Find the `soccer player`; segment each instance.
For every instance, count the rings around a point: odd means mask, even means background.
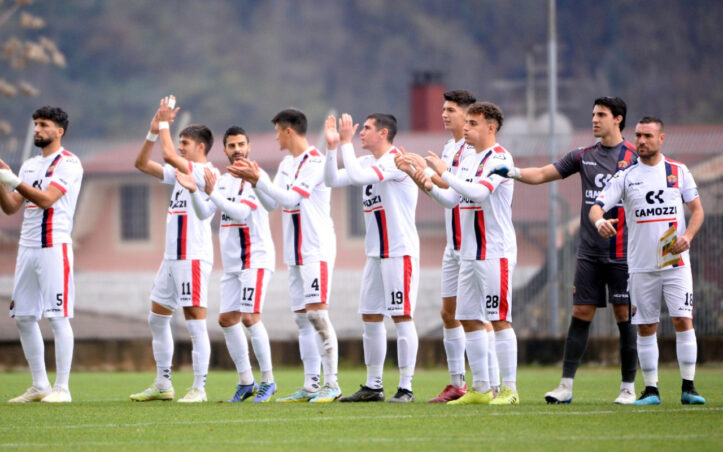
[[[275,269],[275,249],[269,226],[268,212],[259,202],[254,190],[248,182],[226,173],[217,180],[213,171],[205,169],[205,192],[209,197],[201,196],[192,175],[176,172],[178,182],[192,193],[192,205],[198,216],[203,219],[211,217],[218,208],[222,213],[219,228],[219,239],[224,272],[221,282],[221,303],[219,323],[223,330],[227,347],[238,372],[239,380],[235,393],[229,402],[241,402],[255,395],[253,402],[267,402],[276,390],[272,369],[271,353],[268,334],[261,320],[261,314],[269,283]],[[223,140],[224,151],[231,164],[248,157],[251,147],[248,135],[242,127],[232,126],[226,130]],[[241,323],[250,333],[251,341],[261,372],[261,385],[256,383],[252,374],[247,341]]]
[[[617,171],[627,168],[636,161],[637,156],[633,145],[624,140],[621,133],[625,126],[626,103],[618,97],[604,97],[595,99],[592,114],[592,133],[599,141],[590,146],[570,151],[558,161],[540,168],[513,168],[502,165],[494,173],[513,178],[528,184],[540,184],[569,177],[576,173],[580,173],[582,198],[580,229],[580,240],[577,250],[577,261],[573,289],[573,311],[563,354],[562,380],[555,389],[544,395],[548,404],[571,403],[573,394],[573,380],[587,346],[590,326],[598,307],[606,307],[606,288],[608,302],[612,304],[615,318],[619,329],[622,383],[615,404],[630,404],[635,401],[634,386],[637,354],[634,328],[630,322],[630,302],[627,290],[627,231],[624,220],[617,223],[617,232],[612,238],[601,238],[593,226],[586,221],[590,209],[603,186]],[[610,218],[625,218],[624,208],[620,205],[606,214]]]
[[[328,306],[333,268],[336,255],[336,240],[330,213],[330,190],[323,182],[324,160],[322,154],[307,142],[307,118],[302,112],[294,109],[285,109],[272,118],[281,150],[288,150],[291,155],[282,160],[273,181],[252,161],[244,159],[227,169],[231,174],[243,178],[254,187],[261,203],[269,212],[281,205],[284,243],[284,261],[288,266],[291,303],[299,333],[299,347],[305,375],[303,387],[288,397],[277,399],[277,402],[303,402],[326,403],[336,401],[342,395],[337,380],[338,354],[337,336],[328,316]],[[324,372],[324,385],[320,387],[319,367],[322,360]]]
[[[459,251],[461,244],[461,234],[459,206],[445,209],[446,246],[443,254],[441,291],[442,297],[442,308],[440,312],[443,323],[443,341],[446,353],[450,378],[450,382],[439,395],[428,401],[432,403],[441,403],[455,400],[465,394],[467,386],[464,380],[465,368],[464,350],[465,338],[464,331],[459,321],[455,319],[456,300],[460,260]],[[460,164],[474,148],[466,143],[464,136],[465,115],[467,107],[476,101],[473,95],[465,90],[454,90],[443,93],[442,119],[445,127],[452,134],[452,138],[446,143],[441,156],[448,170],[456,174]],[[499,392],[499,370],[495,344],[494,330],[491,323],[485,323],[489,341],[488,365],[490,376],[490,382],[495,393]],[[412,177],[416,168],[425,168],[426,164],[423,158],[417,154],[398,155],[394,163]],[[431,181],[441,188],[449,188],[447,184],[435,174]]]
[[[167,217],[165,253],[151,292],[151,311],[149,315],[153,352],[157,367],[157,376],[153,384],[145,391],[129,396],[134,401],[173,400],[174,392],[171,382],[171,368],[174,345],[170,325],[173,311],[182,306],[192,343],[193,385],[186,395],[177,401],[183,403],[206,402],[205,382],[210,360],[210,344],[206,324],[207,284],[213,261],[213,254],[210,219],[201,219],[191,207],[191,193],[176,180],[176,171],[192,175],[200,188],[204,186],[205,168],[217,173],[206,157],[213,144],[213,133],[204,125],[190,125],[181,131],[177,154],[172,140],[169,128],[179,110],[168,103],[175,104],[175,98],[171,96],[161,99],[160,106],[150,123],[150,130],[135,161],[135,167],[142,172],[152,176],[173,187]],[[151,151],[160,133],[164,165],[150,159]]]
[[[328,149],[325,168],[325,183],[332,187],[351,185],[362,186],[362,206],[366,225],[365,248],[367,258],[363,275],[359,310],[363,323],[363,342],[368,381],[355,393],[340,400],[343,402],[360,402],[381,401],[385,399],[382,377],[386,351],[386,332],[383,321],[385,316],[392,317],[397,333],[397,353],[400,373],[398,391],[388,402],[405,403],[414,401],[412,383],[418,348],[418,337],[413,318],[419,284],[419,239],[415,224],[415,213],[418,191],[410,177],[395,166],[394,157],[401,152],[392,144],[397,131],[396,118],[390,114],[374,113],[367,117],[360,132],[361,146],[372,154],[357,159],[351,141],[358,127],[349,114],[342,114],[337,132],[336,117],[327,117],[325,132]],[[340,143],[345,170],[337,170],[337,148]]]
[[[69,321],[73,316],[75,290],[73,274],[73,252],[71,235],[74,214],[84,171],[77,156],[64,149],[61,142],[68,129],[68,115],[61,108],[46,106],[36,110],[32,116],[34,123],[34,144],[41,149],[41,155],[30,158],[20,168],[19,176],[15,175],[7,164],[0,160],[0,206],[5,214],[12,215],[24,206],[24,215],[15,270],[10,316],[14,318],[20,335],[21,344],[32,375],[33,384],[20,396],[10,399],[9,403],[21,403],[38,401],[55,403],[70,402],[69,379],[75,338]],[[56,380],[52,389],[45,369],[44,344],[38,322],[42,316],[48,319],[54,334],[56,369]]]
[[[590,208],[589,219],[603,238],[613,237],[619,229],[621,218],[609,219],[603,217],[604,213],[615,208],[620,200],[624,203],[630,236],[628,258],[630,295],[632,308],[632,322],[638,328],[637,345],[638,355],[646,387],[634,405],[656,405],[661,403],[658,387],[658,348],[656,332],[660,319],[661,301],[665,300],[676,334],[676,349],[682,382],[681,404],[704,404],[706,400],[695,391],[694,382],[697,348],[695,332],[693,328],[693,286],[689,255],[690,244],[703,223],[704,213],[695,182],[686,165],[668,158],[660,152],[665,138],[663,122],[659,118],[646,116],[639,121],[635,129],[636,144],[639,157],[638,163],[616,174],[597,197],[594,205]],[[658,249],[661,237],[672,229],[675,236],[671,246]],[[682,203],[687,204],[691,212],[690,221],[687,227]],[[669,258],[667,266],[659,262],[659,258]]]
[[[465,332],[467,357],[473,374],[472,389],[460,398],[446,403],[450,404],[519,404],[516,383],[517,353],[517,339],[511,324],[511,283],[517,255],[516,236],[511,219],[511,205],[514,188],[513,180],[496,175],[487,176],[491,162],[504,162],[511,167],[513,162],[511,154],[497,142],[496,135],[503,123],[503,114],[499,107],[489,102],[476,102],[468,107],[464,129],[464,138],[476,151],[467,156],[456,173],[449,172],[444,161],[431,152],[427,159],[428,169],[417,169],[418,178],[433,198],[448,209],[459,205],[462,238],[458,293],[455,318],[461,322]],[[488,364],[489,341],[485,326],[486,321],[491,322],[495,332],[495,343],[502,382],[500,392],[495,396],[490,384]],[[429,178],[436,174],[451,187],[443,190],[428,179],[421,179],[425,173]]]

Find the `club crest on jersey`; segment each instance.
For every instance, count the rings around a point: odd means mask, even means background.
[[[637,311],[637,306],[633,305],[631,305],[631,315],[634,317],[636,315]]]
[[[630,163],[624,160],[620,160],[617,164],[617,168],[618,170],[622,170],[628,167]]]
[[[673,174],[671,174],[667,176],[667,180],[669,185],[675,185],[677,181],[677,176]]]

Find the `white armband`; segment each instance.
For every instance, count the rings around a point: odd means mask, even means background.
[[[146,137],[146,140],[150,142],[156,142],[158,138],[159,134],[155,134],[150,131],[149,131]]]

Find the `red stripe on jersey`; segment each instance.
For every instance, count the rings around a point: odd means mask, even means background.
[[[303,238],[302,234],[300,213],[294,213],[291,217],[292,222],[294,231],[294,252],[296,263],[296,265],[303,265],[302,246],[302,242]]]
[[[310,193],[304,190],[297,186],[293,186],[295,187],[292,187],[292,190],[298,193],[304,197],[304,198],[308,198],[310,197]]]
[[[178,226],[177,249],[177,259],[182,260],[186,260],[187,240],[187,223],[188,223],[186,215],[178,215],[177,226]]]
[[[320,286],[321,294],[320,292],[321,299],[321,303],[326,304],[328,303],[328,264],[324,261],[320,261]]]
[[[505,149],[500,146],[495,146],[493,149],[494,152],[497,153],[504,153],[505,151]]]
[[[248,205],[251,208],[255,210],[257,209],[257,205],[254,203],[250,201],[246,200],[242,200],[241,203],[244,204]]]
[[[61,154],[58,154],[53,160],[47,169],[45,175],[45,177],[50,177],[53,175],[54,171],[62,156]]]
[[[58,183],[54,181],[51,181],[49,185],[57,188],[64,194],[68,193],[67,192],[67,191],[63,186]]]
[[[313,150],[309,151],[309,154],[315,157],[319,157],[321,156],[320,152],[316,149],[311,149]]]
[[[459,204],[452,209],[452,213],[451,217],[452,225],[451,225],[454,250],[460,250],[461,244],[461,236],[460,213],[460,209]]]
[[[635,222],[638,224],[646,223],[659,222],[672,222],[676,221],[676,218],[663,218],[661,219],[639,220]]]
[[[63,313],[64,317],[68,317],[68,292],[69,288],[70,266],[68,255],[68,251],[67,246],[69,246],[66,243],[62,244],[63,260]]]
[[[253,313],[260,313],[260,308],[262,295],[264,275],[264,269],[258,269],[257,274],[255,292],[254,300]]]
[[[241,255],[242,269],[246,269],[250,268],[251,247],[250,236],[250,232],[248,227],[240,227],[239,230],[239,234],[241,251]]]
[[[484,210],[479,210],[475,212],[475,218],[474,227],[476,238],[477,243],[477,247],[476,260],[484,260],[486,257],[486,234],[484,216]]]
[[[484,186],[490,190],[490,192],[493,192],[494,190],[494,186],[487,181],[483,180],[478,183]]]
[[[625,257],[624,243],[625,231],[625,215],[624,208],[618,207],[617,217],[618,221],[616,224],[615,249],[615,258],[621,258]]]
[[[387,227],[385,211],[382,209],[374,210],[374,214],[378,229],[379,236],[380,252],[380,258],[389,258],[389,255],[388,231]]]
[[[500,258],[500,297],[499,320],[506,321],[509,308],[508,292],[509,282],[509,267],[507,258]]]
[[[44,248],[53,246],[53,226],[54,208],[50,207],[52,208],[45,209],[43,213],[43,220],[41,226],[41,246]]]
[[[381,171],[375,166],[370,167],[374,170],[377,175],[377,176],[381,182],[383,179],[383,175]]]
[[[200,260],[192,260],[192,306],[196,307],[200,306],[201,292],[201,275]]]
[[[411,316],[411,303],[410,296],[412,273],[412,264],[411,257],[407,255],[403,256],[404,274],[404,290],[403,307],[405,316]]]

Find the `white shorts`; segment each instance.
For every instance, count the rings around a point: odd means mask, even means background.
[[[157,273],[151,293],[151,300],[166,307],[171,310],[181,307],[207,307],[207,295],[208,281],[212,266],[209,262],[200,260],[174,260],[164,259]]]
[[[418,259],[410,256],[388,258],[368,257],[364,269],[360,299],[359,314],[382,314],[386,316],[412,316],[416,307],[419,279],[419,266]]]
[[[441,275],[441,297],[444,298],[457,296],[459,274],[461,262],[460,252],[449,248],[450,247],[445,247],[442,264]]]
[[[462,260],[460,269],[458,293],[456,306],[455,319],[460,320],[503,321],[512,322],[511,315],[512,274],[515,266],[515,262],[510,262],[506,257],[496,259],[474,260]]]
[[[269,282],[273,274],[273,270],[252,268],[237,272],[224,274],[221,280],[221,292],[220,313],[234,312],[249,313],[261,313],[265,299]]]
[[[14,277],[14,284],[12,300],[10,307],[10,317],[21,316],[31,316],[39,319],[43,316],[47,318],[65,317],[69,319],[73,317],[75,291],[73,273],[73,250],[71,244],[59,244],[46,248],[34,248],[19,246]]]
[[[289,290],[291,301],[291,308],[294,312],[305,309],[307,304],[315,304],[317,303],[328,304],[333,270],[333,262],[320,261],[318,262],[306,263],[302,265],[293,265],[288,267],[289,283]]]
[[[691,270],[690,266],[685,266],[668,270],[639,273],[630,273],[628,282],[631,304],[632,324],[651,324],[658,323],[660,319],[661,301],[664,300],[667,306],[670,317],[676,317],[693,318],[693,287]]]

